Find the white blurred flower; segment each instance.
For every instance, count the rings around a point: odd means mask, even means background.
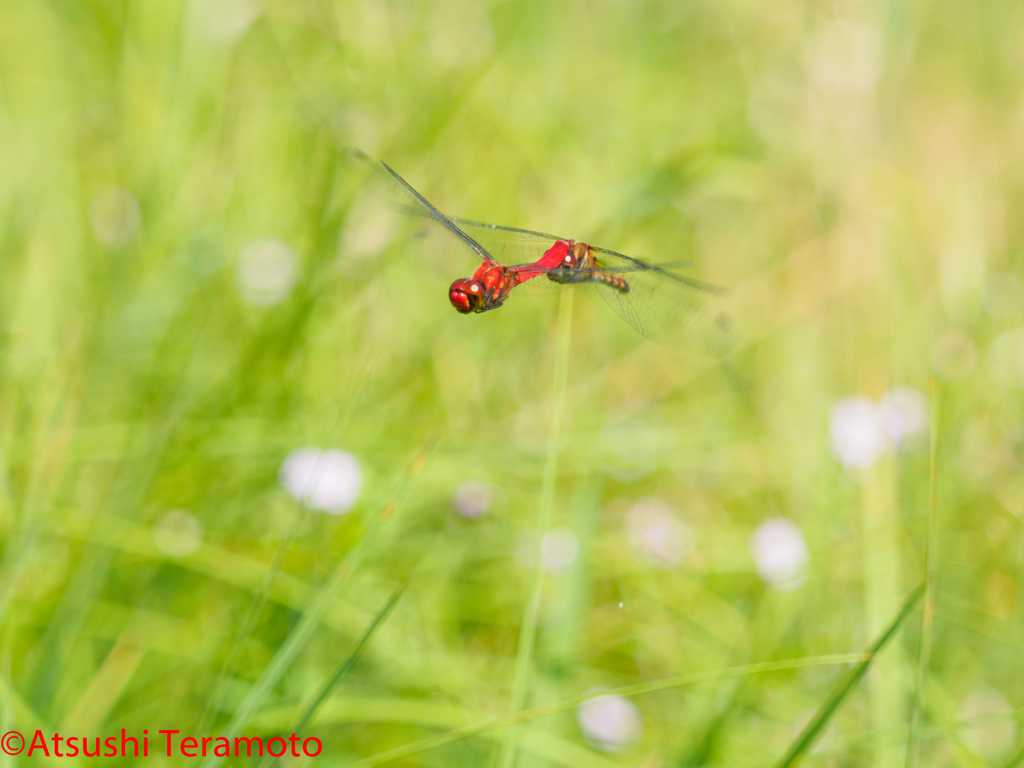
[[[606,694],[593,697],[581,703],[577,709],[577,719],[581,730],[587,741],[596,748],[610,752],[621,751],[638,739],[642,733],[642,719],[638,708],[630,701],[615,694]]]
[[[311,447],[303,447],[292,452],[282,464],[279,471],[279,481],[292,496],[312,508],[334,515],[344,514],[355,504],[359,497],[361,485],[361,472],[358,460],[349,453],[338,450],[322,450]]]
[[[890,447],[889,429],[885,412],[869,399],[860,396],[843,398],[833,407],[830,424],[830,429],[834,450],[840,461],[846,466],[861,468],[869,466],[884,452]]]
[[[262,306],[268,306],[278,303],[287,297],[298,278],[299,266],[298,259],[293,249],[284,241],[273,239],[257,239],[249,241],[243,245],[239,253],[237,269],[239,287],[244,300],[251,304]]]
[[[571,565],[577,558],[579,550],[578,536],[569,528],[556,528],[546,532],[541,541],[541,557],[544,569],[550,572],[564,569]]]
[[[453,497],[453,504],[457,512],[465,518],[478,518],[490,510],[493,501],[491,488],[485,483],[474,480],[467,480],[458,486]]]
[[[679,564],[685,557],[690,536],[687,526],[672,514],[672,510],[664,501],[651,497],[638,500],[631,506],[626,515],[626,528],[628,541],[633,550],[644,557],[647,561],[658,567],[670,568]]]
[[[897,388],[889,391],[882,400],[881,407],[885,417],[892,443],[898,446],[906,439],[924,431],[928,424],[928,399],[922,392],[912,388]]]
[[[938,376],[947,380],[959,380],[965,378],[975,367],[977,356],[975,346],[972,339],[962,331],[955,330],[948,332],[937,339],[933,345],[931,361],[933,369]]]
[[[990,316],[997,318],[1005,318],[1017,316],[1024,308],[1024,287],[1019,279],[1011,273],[997,272],[989,275],[986,281],[984,307]]]
[[[970,692],[961,702],[957,711],[959,720],[961,724],[960,733],[964,741],[976,752],[991,760],[998,760],[1012,747],[1016,740],[1017,731],[1014,709],[1004,695],[996,689],[986,686],[981,686]]]
[[[121,187],[108,187],[100,192],[93,201],[90,208],[90,221],[97,238],[104,244],[112,246],[122,245],[132,238],[139,228],[141,221],[141,213],[137,200],[131,192]]]
[[[572,564],[577,559],[579,551],[579,541],[575,532],[567,528],[553,528],[544,534],[540,541],[540,555],[542,565],[545,571],[552,572],[563,570]],[[536,534],[529,534],[522,539],[517,552],[517,558],[521,565],[527,568],[532,568],[537,540]]]
[[[178,509],[170,511],[161,517],[153,526],[151,532],[155,546],[161,551],[173,557],[185,557],[192,554],[201,547],[203,539],[203,527],[196,518],[187,511]]]
[[[803,534],[798,526],[787,518],[772,518],[760,524],[752,535],[750,548],[758,573],[765,582],[778,589],[790,589],[800,585],[804,579],[809,558]]]
[[[193,0],[190,5],[190,15],[197,27],[210,39],[225,43],[233,42],[242,36],[261,14],[261,3],[257,0]]]

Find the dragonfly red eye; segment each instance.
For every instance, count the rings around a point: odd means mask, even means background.
[[[484,291],[481,283],[471,279],[459,279],[453,282],[449,290],[449,297],[452,304],[460,313],[467,314],[474,311],[481,304]]]
[[[577,262],[575,254],[570,250],[566,255],[562,262],[563,266],[568,267],[575,267]]]

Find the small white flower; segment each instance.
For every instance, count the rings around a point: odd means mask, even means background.
[[[881,407],[886,419],[890,437],[894,445],[898,446],[906,439],[924,431],[928,424],[928,399],[922,392],[912,388],[896,388],[888,392],[882,401]]]
[[[155,546],[164,553],[173,557],[185,557],[192,554],[201,547],[203,539],[203,527],[196,518],[185,510],[172,510],[160,518],[153,526],[151,532]]]
[[[848,397],[837,402],[832,411],[830,429],[834,450],[840,461],[846,466],[860,468],[868,467],[883,453],[890,447],[889,428],[884,410],[868,399],[861,397]]]
[[[493,499],[491,488],[485,483],[474,480],[467,480],[458,486],[453,497],[453,504],[457,512],[464,517],[473,519],[481,516],[490,510]]]
[[[997,760],[1004,756],[1016,740],[1017,730],[1013,708],[1002,692],[987,686],[981,686],[970,692],[960,704],[957,711],[961,726],[960,733],[963,739],[973,750],[991,760]]]
[[[550,572],[562,570],[568,567],[576,560],[579,550],[579,541],[575,532],[567,528],[554,528],[546,533],[541,540],[541,559],[545,570]]]
[[[240,250],[237,267],[239,288],[245,301],[258,306],[267,306],[279,303],[288,296],[298,278],[299,270],[299,262],[294,250],[284,241],[272,239],[256,239],[245,243]]]
[[[544,534],[540,540],[540,556],[543,569],[548,572],[555,572],[563,570],[575,562],[579,552],[579,541],[575,532],[567,528],[553,528]],[[536,534],[530,534],[523,537],[517,551],[517,559],[523,567],[529,568],[533,567],[535,550],[537,539]]]
[[[687,552],[689,533],[687,526],[673,515],[670,507],[660,499],[649,497],[638,500],[632,505],[626,515],[627,539],[633,550],[657,567],[670,568],[678,565],[684,558]]]
[[[282,464],[279,473],[279,481],[292,496],[312,508],[334,515],[345,514],[359,499],[361,484],[361,472],[358,460],[349,453],[338,450],[321,450],[310,446],[294,450]]]
[[[964,378],[974,369],[977,359],[977,354],[973,340],[965,332],[954,330],[946,333],[938,338],[933,345],[931,361],[934,371],[941,378],[948,380],[959,380]]]
[[[790,520],[785,518],[772,518],[759,525],[755,530],[751,539],[750,547],[757,571],[765,582],[778,589],[790,589],[800,585],[804,579],[809,558],[804,538],[800,528]]]
[[[109,187],[100,192],[90,206],[90,221],[97,237],[102,243],[112,246],[122,245],[132,238],[139,228],[141,221],[141,213],[137,200],[131,192],[120,187]]]
[[[588,699],[577,707],[577,718],[581,731],[589,743],[596,748],[610,752],[621,751],[638,739],[642,733],[642,719],[638,708],[630,701],[615,694],[605,694]]]

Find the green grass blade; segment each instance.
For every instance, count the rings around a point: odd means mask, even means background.
[[[869,661],[869,654],[857,653],[758,663],[673,677],[576,696],[556,703],[514,713],[489,721],[464,727],[388,750],[352,763],[348,768],[364,768],[383,764],[464,739],[481,735],[514,725],[570,710],[587,700],[599,695],[633,696],[663,690],[757,674],[808,667]]]
[[[1024,748],[1022,748],[1005,764],[1004,768],[1017,768],[1023,764],[1024,764]]]
[[[317,594],[298,622],[245,697],[221,735],[231,740],[241,732],[258,711],[312,635],[330,604],[340,596],[352,572],[357,569],[376,540],[382,524],[393,517],[393,513],[401,499],[407,494],[409,484],[424,463],[429,445],[416,458],[396,502],[387,504],[380,513],[376,515],[355,547],[345,555],[331,576]],[[202,764],[202,768],[214,768],[223,762],[223,757],[209,756]]]
[[[311,722],[319,708],[330,695],[342,678],[352,669],[362,656],[377,630],[387,619],[403,594],[409,582],[402,582],[396,589],[388,601],[379,612],[333,675],[325,684],[317,696],[309,704],[292,729],[291,733],[302,733],[307,724]],[[265,761],[264,765],[276,765],[280,763],[280,758],[272,758]]]
[[[925,590],[920,644],[914,694],[912,705],[905,764],[907,768],[916,768],[918,759],[921,712],[924,704],[924,690],[926,685],[931,652],[935,594],[938,560],[937,485],[937,464],[939,433],[939,390],[936,380],[932,378],[930,387],[931,397],[929,465],[929,496],[927,520],[927,535],[925,569]]]
[[[396,589],[388,601],[367,628],[365,632],[332,677],[325,685],[317,697],[309,705],[294,727],[293,732],[300,733],[315,715],[318,709],[331,693],[340,681],[355,665],[360,659],[376,631],[385,622],[400,599],[408,583],[403,581]]]
[[[269,599],[275,580],[279,576],[284,558],[293,541],[300,522],[307,509],[305,500],[320,481],[319,458],[296,504],[295,514],[291,518],[287,531],[275,549],[269,564],[264,571],[258,590],[253,596],[236,632],[232,646],[223,663],[212,693],[196,727],[196,732],[205,732],[214,710],[220,701],[226,680],[232,676],[242,648],[254,629]],[[339,413],[332,435],[344,434],[360,401],[359,397],[363,386],[372,369],[373,360],[363,368],[356,381],[352,393],[343,399],[346,405]]]
[[[538,513],[535,529],[536,539],[527,600],[518,642],[509,712],[515,714],[524,706],[529,685],[529,675],[532,664],[544,577],[541,547],[543,537],[550,526],[557,478],[559,447],[561,436],[567,378],[574,290],[563,290],[560,294],[557,331],[552,409]],[[502,748],[500,764],[503,768],[511,768],[515,761],[516,748],[514,734],[510,733]]]
[[[776,764],[776,768],[787,768],[795,764],[813,744],[834,713],[850,691],[866,673],[873,661],[895,635],[912,611],[924,593],[925,585],[921,584],[913,591],[892,623],[866,653],[866,658],[858,664],[836,688],[811,721],[807,724],[783,759]]]

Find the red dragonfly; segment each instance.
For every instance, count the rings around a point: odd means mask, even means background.
[[[449,299],[457,311],[464,314],[486,312],[502,306],[515,287],[541,276],[560,285],[594,285],[604,300],[637,331],[651,340],[667,343],[696,339],[710,353],[723,353],[729,345],[729,320],[714,300],[724,292],[720,288],[674,271],[678,264],[651,264],[586,242],[535,231],[445,216],[384,162],[374,161],[358,149],[348,148],[345,154],[370,174],[374,195],[383,196],[393,210],[424,220],[440,229],[443,243],[459,252],[474,254],[481,262],[471,277],[454,280],[449,289]],[[529,261],[515,264],[503,263],[499,256],[506,261],[525,257]]]

